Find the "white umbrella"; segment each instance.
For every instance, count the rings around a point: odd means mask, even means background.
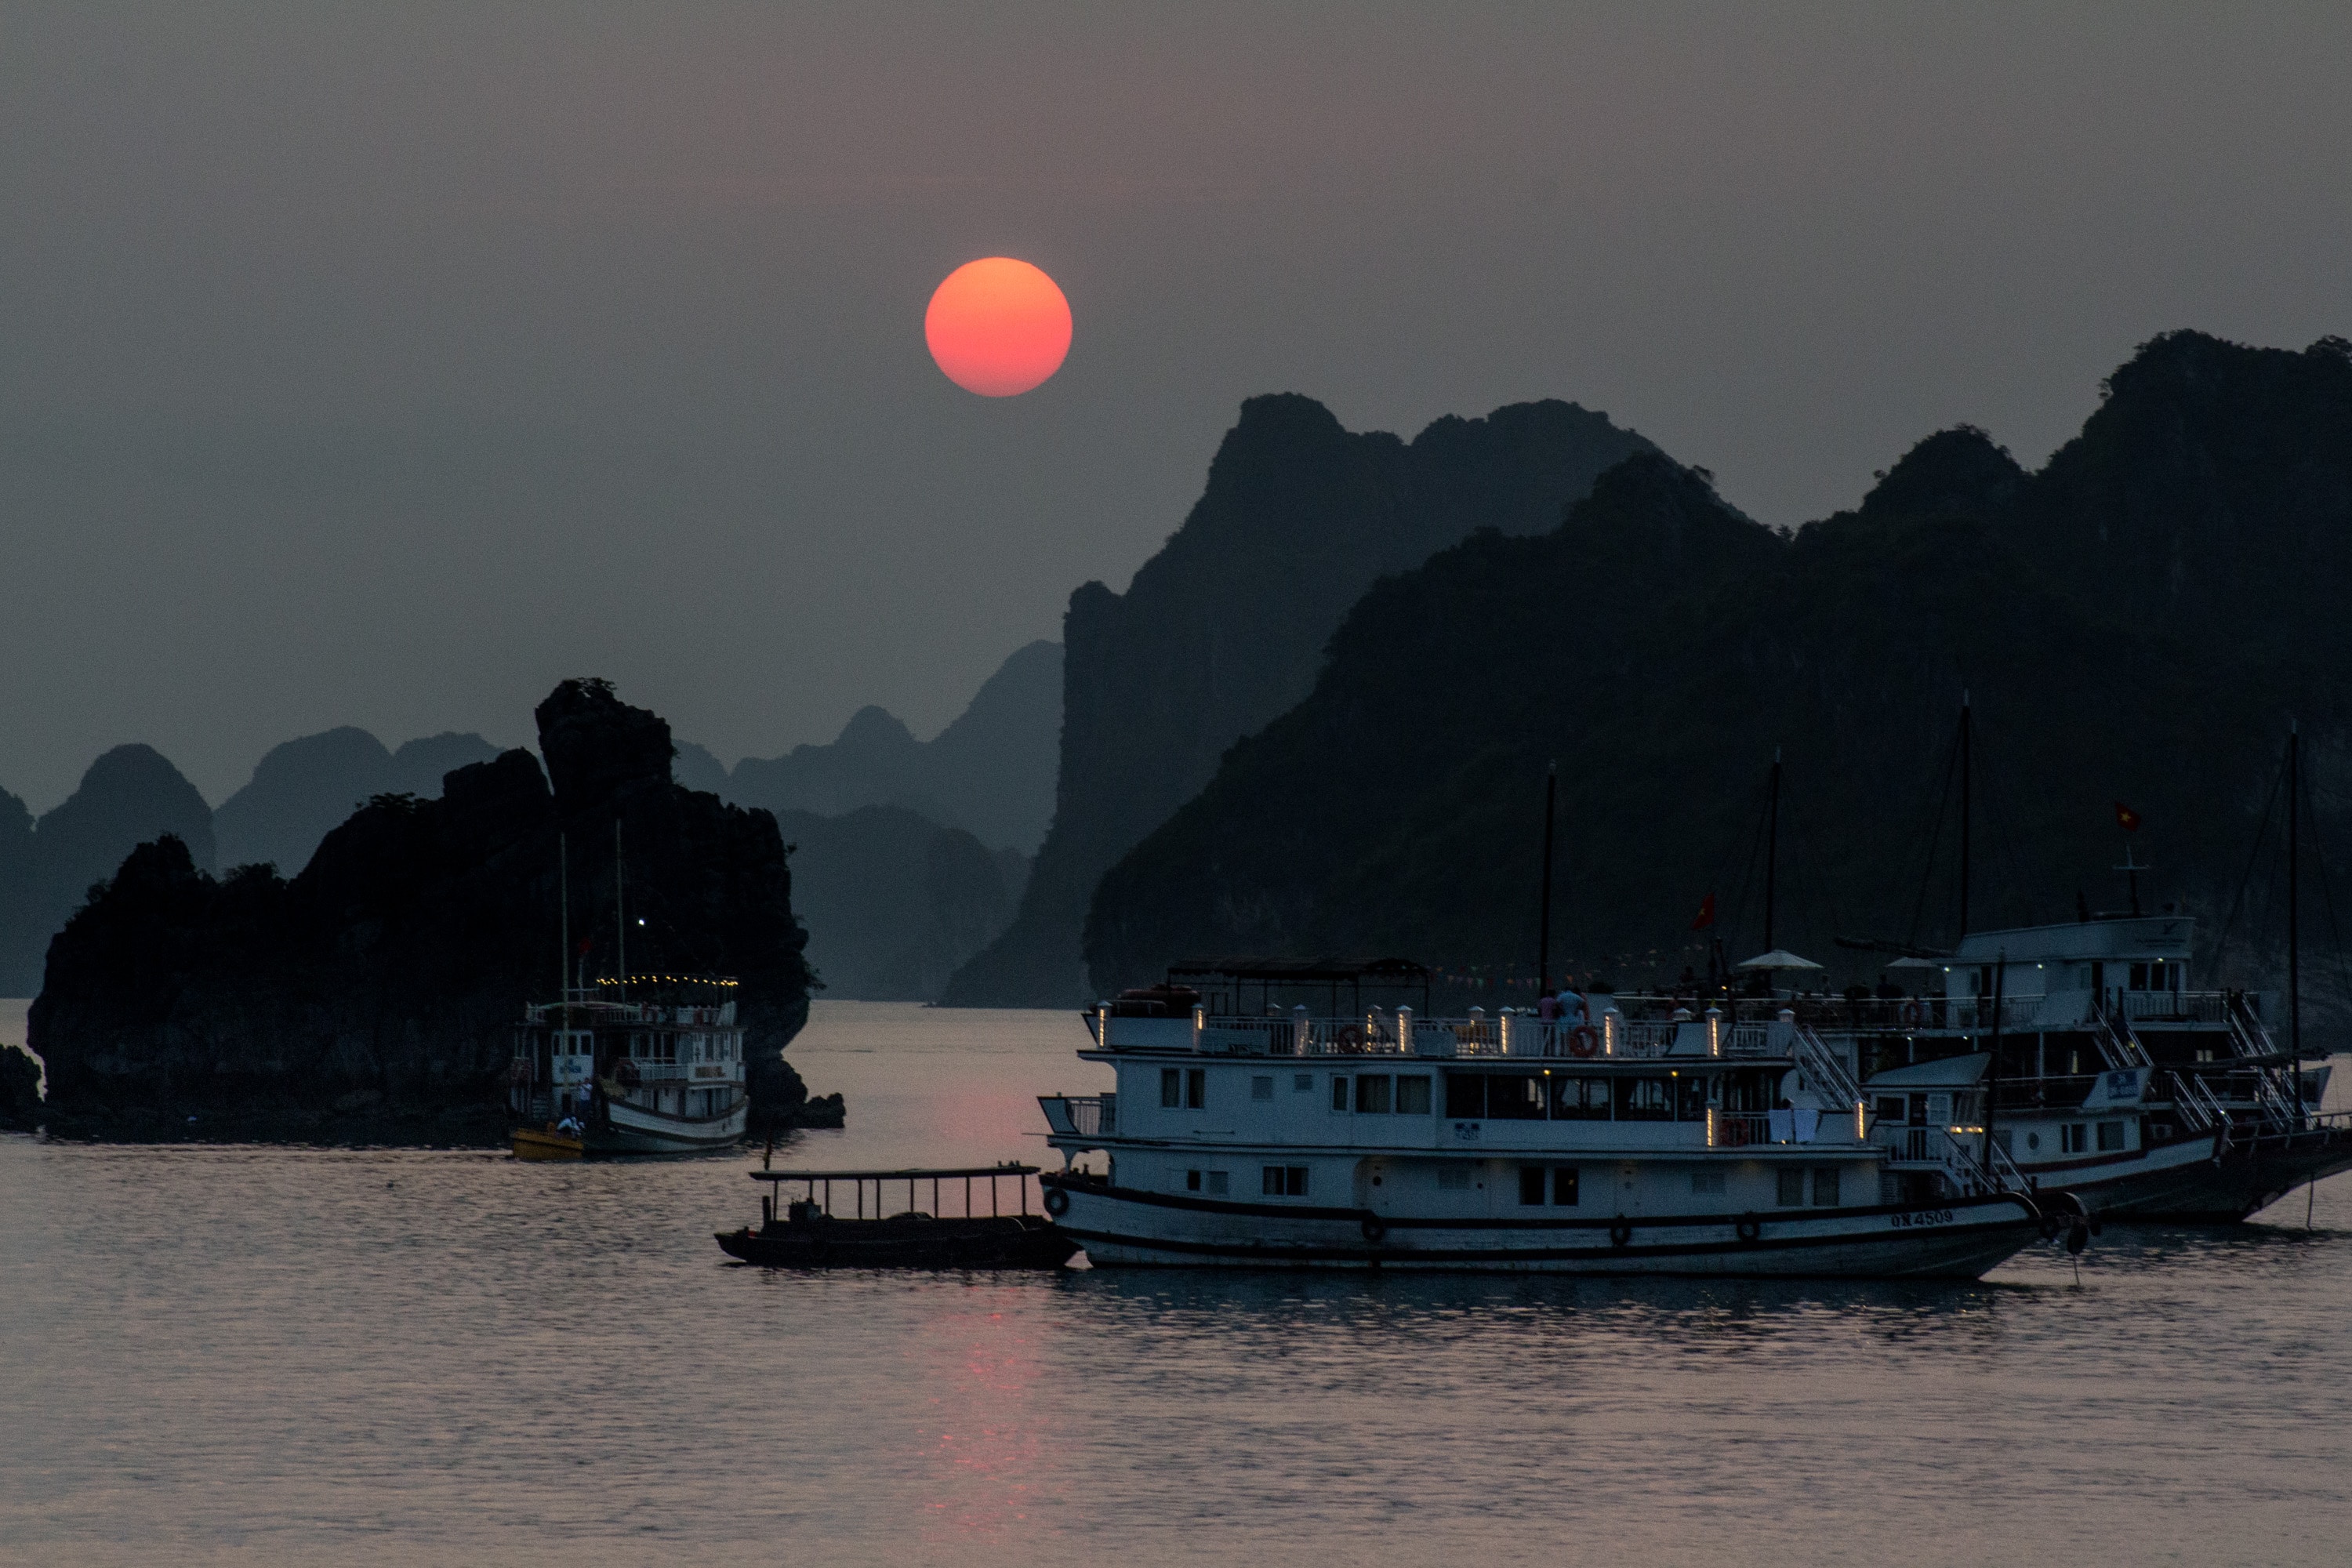
[[[1734,966],[1737,970],[1748,971],[1822,970],[1825,966],[1797,955],[1786,950],[1775,950],[1767,953],[1741,962]]]

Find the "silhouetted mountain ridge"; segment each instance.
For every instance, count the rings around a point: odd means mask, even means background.
[[[215,880],[174,836],[141,845],[57,937],[29,1021],[29,1043],[48,1067],[50,1130],[84,1135],[479,1142],[499,1140],[511,1030],[526,1002],[549,996],[562,961],[559,834],[568,839],[572,933],[608,973],[616,945],[614,826],[626,843],[630,966],[638,972],[729,973],[740,980],[755,1118],[774,1124],[839,1109],[814,1106],[780,1053],[806,1019],[807,977],[784,848],[772,818],[673,784],[669,729],[656,715],[622,704],[601,681],[566,681],[535,710],[542,756],[518,750],[449,773],[440,800],[379,795],[329,833],[295,879],[250,865]]]
[[[1408,443],[1389,433],[1349,433],[1314,399],[1288,394],[1249,398],[1213,459],[1202,495],[1165,546],[1139,568],[1123,595],[1092,582],[1073,592],[1065,623],[1064,701],[1054,825],[1039,851],[1014,925],[961,971],[942,999],[961,1005],[1062,1005],[1085,996],[1079,931],[1100,873],[1208,782],[1227,747],[1297,703],[1312,687],[1330,631],[1378,577],[1412,567],[1480,527],[1520,534],[1550,527],[1605,468],[1651,444],[1598,414],[1557,400],[1509,405],[1481,419],[1441,418]]]
[[[1705,894],[1721,894],[1730,945],[1760,940],[1756,844],[1763,775],[1776,746],[1787,756],[1777,942],[1834,963],[1842,931],[1946,942],[1955,935],[1952,799],[1930,843],[1961,692],[1972,692],[1979,762],[1972,927],[2073,918],[2077,891],[2108,906],[2118,798],[2140,812],[2147,901],[2179,899],[2217,935],[2242,873],[2290,714],[2301,716],[2323,827],[2340,842],[2346,823],[2347,647],[2331,592],[2352,542],[2352,360],[2333,342],[2297,355],[2174,333],[2147,344],[2111,379],[2108,400],[2039,473],[2024,474],[1979,431],[1939,432],[1906,453],[1859,508],[1784,536],[1739,518],[1699,476],[1650,455],[1612,468],[1552,533],[1521,540],[1484,532],[1375,587],[1347,616],[1311,696],[1228,752],[1213,783],[1101,879],[1086,948],[1096,991],[1156,979],[1167,961],[1200,952],[1411,952],[1449,966],[1533,967],[1544,766],[1560,763],[1560,835],[1554,964],[1631,981],[1704,960],[1689,924]]]

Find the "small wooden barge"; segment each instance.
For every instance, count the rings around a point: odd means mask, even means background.
[[[752,1171],[749,1175],[775,1188],[761,1199],[761,1224],[715,1236],[726,1254],[746,1263],[785,1268],[1004,1268],[1045,1269],[1062,1268],[1079,1247],[1046,1216],[1029,1212],[1028,1183],[1040,1167],[1009,1163],[987,1167],[879,1171]],[[1000,1183],[1009,1178],[1015,1184],[1019,1212],[1005,1215]],[[853,1214],[847,1217],[837,1213],[836,1183],[849,1186]],[[887,1213],[892,1187],[906,1183],[906,1208]],[[961,1213],[950,1215],[940,1212],[961,1182]],[[979,1214],[977,1182],[988,1183],[989,1214]],[[804,1195],[787,1199],[780,1184],[802,1183]],[[918,1209],[925,1183],[929,1183],[929,1210]]]

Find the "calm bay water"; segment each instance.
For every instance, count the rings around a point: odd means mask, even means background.
[[[2110,1230],[2075,1270],[2042,1249],[1966,1287],[1315,1277],[1075,1270],[1063,1276],[783,1275],[729,1266],[709,1237],[757,1215],[741,1156],[629,1164],[528,1165],[478,1152],[72,1146],[1,1135],[0,1561],[49,1563],[310,1561],[545,1563],[1128,1561],[1664,1562],[2343,1561],[2352,1553],[2352,1436],[2339,1412],[2352,1376],[2352,1178],[2319,1186],[2306,1232],[2303,1194],[2232,1231]],[[791,1055],[814,1089],[847,1094],[850,1127],[803,1136],[779,1164],[978,1163],[1042,1154],[1035,1093],[1104,1088],[1070,1016],[824,1003]]]

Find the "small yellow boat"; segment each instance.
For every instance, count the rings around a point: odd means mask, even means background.
[[[585,1156],[584,1141],[578,1135],[560,1131],[551,1123],[541,1129],[517,1127],[511,1134],[512,1156],[520,1160],[541,1161],[581,1160]]]

